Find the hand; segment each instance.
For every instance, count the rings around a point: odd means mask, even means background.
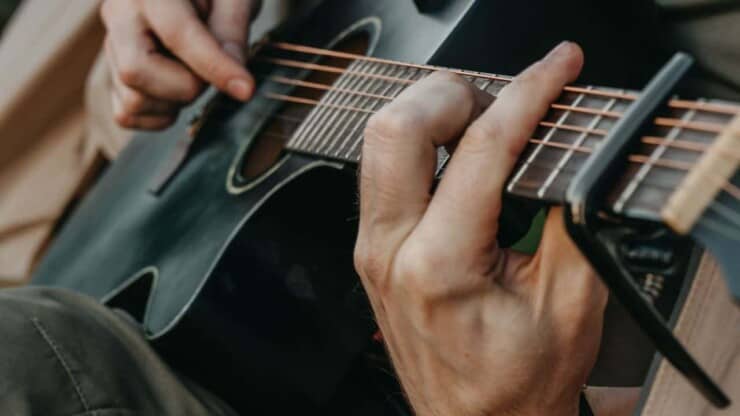
[[[252,0],[105,0],[100,13],[107,30],[105,53],[112,75],[114,87],[113,107],[116,120],[122,127],[144,129],[162,129],[173,123],[180,109],[198,97],[208,82],[237,100],[249,100],[254,88],[254,80],[244,67],[250,19],[262,1]]]
[[[413,86],[371,118],[365,132],[360,183],[360,224],[354,262],[365,286],[392,359],[409,400],[419,415],[577,415],[578,394],[593,366],[599,346],[607,291],[565,233],[561,210],[550,210],[540,248],[533,257],[497,248],[496,237],[503,187],[521,150],[564,86],[576,79],[583,64],[582,51],[573,43],[564,43],[517,77],[486,110],[491,100],[460,77],[447,73],[436,73]],[[456,149],[435,192],[431,194],[438,145]]]

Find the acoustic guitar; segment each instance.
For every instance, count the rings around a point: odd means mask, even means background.
[[[130,312],[165,358],[179,371],[217,392],[241,412],[324,414],[406,414],[402,396],[379,345],[372,340],[375,327],[351,261],[357,219],[355,167],[361,157],[363,127],[370,116],[410,85],[444,65],[483,69],[491,63],[484,51],[491,49],[492,18],[505,24],[507,5],[480,1],[327,0],[307,15],[298,17],[255,45],[249,66],[260,82],[254,99],[243,105],[210,91],[167,132],[139,134],[68,218],[36,272],[35,283],[70,288]],[[508,246],[526,234],[536,213],[545,205],[564,204],[568,230],[610,288],[663,355],[716,406],[728,406],[728,398],[671,333],[669,318],[680,308],[692,280],[702,245],[716,255],[733,295],[740,299],[740,152],[740,105],[718,100],[676,98],[674,94],[692,59],[679,53],[642,90],[569,85],[533,135],[506,187],[502,243]],[[493,96],[511,81],[510,76],[447,68]],[[577,21],[579,30],[596,31],[602,21]],[[532,49],[537,53],[549,46],[541,42]],[[440,150],[440,175],[447,156]],[[552,16],[568,16],[568,9],[553,12]]]

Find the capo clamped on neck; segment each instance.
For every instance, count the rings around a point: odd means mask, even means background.
[[[714,405],[721,408],[729,405],[730,401],[726,395],[701,367],[674,335],[657,310],[641,293],[631,272],[618,259],[617,237],[603,216],[606,193],[624,168],[630,149],[640,140],[641,134],[668,100],[675,87],[693,63],[693,59],[685,53],[677,53],[649,83],[637,100],[635,100],[604,140],[602,145],[597,148],[570,184],[566,192],[565,217],[566,226],[572,238],[611,291],[620,301],[662,354]]]

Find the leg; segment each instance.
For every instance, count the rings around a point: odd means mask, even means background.
[[[0,291],[0,414],[25,415],[96,415],[100,416],[137,415],[213,415],[224,416],[233,414],[224,404],[196,387],[186,385],[161,361],[134,324],[115,312],[86,297],[66,291],[47,288],[24,288]]]

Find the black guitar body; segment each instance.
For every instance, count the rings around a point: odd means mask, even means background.
[[[70,216],[35,275],[35,283],[64,287],[90,295],[129,312],[140,321],[146,333],[174,368],[217,392],[244,414],[334,414],[351,415],[404,414],[402,397],[393,377],[387,374],[381,348],[372,339],[375,328],[351,262],[357,215],[354,167],[285,152],[267,172],[249,180],[240,177],[242,160],[279,104],[259,96],[245,106],[220,98],[204,120],[186,160],[164,181],[160,180],[173,164],[173,155],[187,145],[191,118],[204,110],[201,101],[180,118],[180,123],[162,134],[139,134]],[[629,68],[613,63],[624,58],[645,62],[662,61],[645,42],[630,56],[619,53],[643,36],[618,34],[612,15],[584,16],[592,8],[590,1],[558,2],[557,8],[543,0],[517,6],[510,2],[463,0],[438,1],[420,10],[412,0],[326,0],[306,18],[297,19],[275,35],[280,39],[328,48],[354,29],[366,32],[371,55],[390,59],[514,73],[562,38],[583,41],[589,57],[586,79],[639,87],[655,66],[645,63]],[[580,16],[572,25],[562,23],[572,15]],[[598,29],[602,36],[598,43],[591,35]]]

